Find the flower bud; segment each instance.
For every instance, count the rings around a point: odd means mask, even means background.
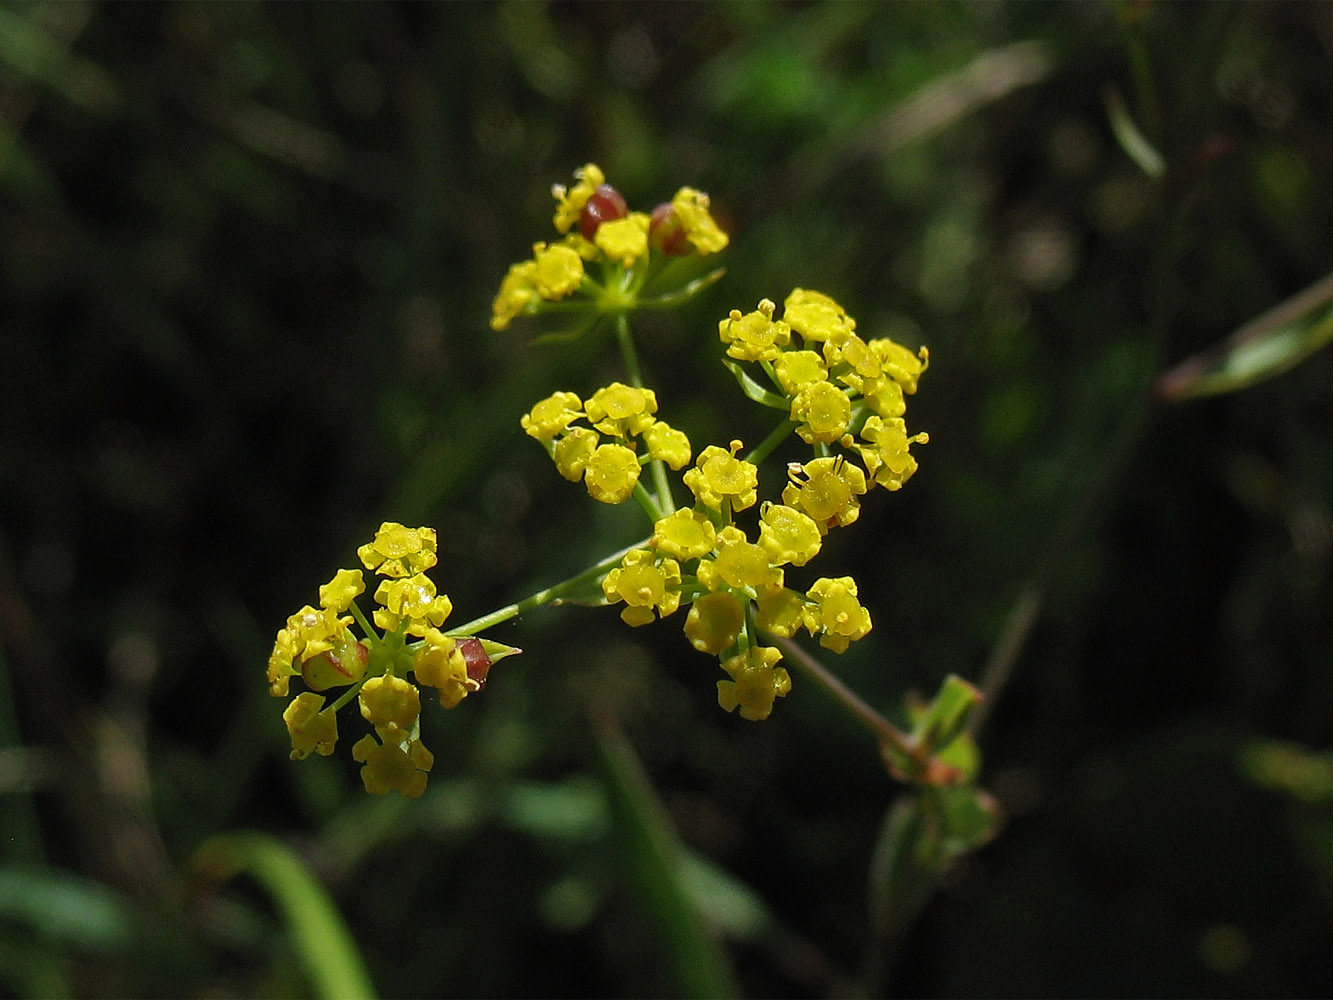
[[[333,648],[303,661],[301,668],[302,679],[312,691],[323,691],[332,687],[345,686],[356,682],[365,674],[368,655],[366,646],[358,642],[346,641],[335,644]]]
[[[600,184],[588,199],[581,212],[579,222],[581,235],[588,240],[592,240],[597,229],[602,222],[620,219],[628,216],[628,205],[625,199],[615,188],[608,184]]]
[[[492,665],[492,660],[484,649],[481,640],[474,637],[465,637],[457,640],[457,648],[462,654],[466,663],[467,673],[470,682],[469,686],[474,690],[481,690],[485,685],[488,673]]]
[[[664,202],[656,207],[650,215],[649,242],[652,249],[670,256],[683,256],[691,250],[685,227],[672,203]]]

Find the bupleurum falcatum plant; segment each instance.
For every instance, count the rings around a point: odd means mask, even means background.
[[[583,485],[592,500],[609,505],[633,500],[647,517],[645,538],[550,588],[456,628],[446,625],[453,606],[426,574],[436,562],[436,532],[389,522],[357,552],[364,569],[342,569],[319,592],[319,607],[303,607],[278,634],[267,672],[271,692],[285,698],[295,677],[304,686],[284,711],[294,758],[334,752],[338,711],[355,699],[369,730],[352,745],[368,792],[421,796],[434,759],[420,738],[421,686],[434,689],[445,709],[482,690],[493,663],[519,650],[481,637],[482,631],[537,606],[596,589],[634,628],[677,615],[689,645],[719,661],[716,701],[747,720],[766,720],[793,684],[783,660],[788,656],[876,734],[891,773],[924,789],[965,785],[976,769],[962,726],[977,696],[972,686],[950,677],[933,702],[913,711],[911,731],[899,730],[842,685],[818,660],[791,641],[803,631],[837,654],[872,631],[872,615],[855,580],[834,570],[803,587],[790,585],[788,570],[817,563],[828,533],[850,528],[875,492],[900,490],[918,468],[911,447],[928,441],[906,425],[907,403],[927,369],[928,354],[881,337],[864,338],[842,305],[823,292],[801,288],[723,317],[716,326],[725,364],[748,399],[775,412],[773,430],[753,447],[726,433],[700,448],[659,415],[659,398],[642,377],[630,319],[639,311],[682,307],[724,274],[721,268],[686,280],[729,244],[703,193],[686,186],[650,213],[633,211],[596,165],[587,164],[570,187],[555,185],[554,238],[534,244],[532,257],[510,266],[493,301],[491,327],[500,332],[521,318],[552,315],[576,319],[573,336],[609,322],[624,362],[624,382],[554,391],[520,417],[521,428],[547,451],[561,477]],[[793,435],[808,447],[808,457],[771,471],[765,461]],[[367,589],[365,571],[379,578],[369,619],[356,602]],[[958,805],[938,798],[925,814],[946,817]]]

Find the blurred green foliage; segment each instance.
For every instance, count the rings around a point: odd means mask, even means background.
[[[686,853],[668,909],[686,892],[725,936],[736,982],[747,995],[843,994],[858,989],[926,995],[1327,994],[1333,834],[1327,804],[1275,779],[1267,742],[1320,761],[1332,734],[1333,364],[1325,352],[1240,394],[1169,406],[1151,400],[1154,378],[1324,276],[1333,257],[1332,7],[1294,4],[113,4],[12,2],[0,9],[0,741],[0,988],[12,995],[300,995],[319,988],[299,968],[300,940],[256,882],[203,890],[187,863],[216,834],[260,830],[289,844],[336,903],[382,995],[661,995],[683,988],[639,884],[611,846],[623,832],[588,714],[615,717],[662,801],[623,816],[669,815]],[[996,643],[1016,634],[1008,684],[986,705],[982,774],[1009,820],[997,841],[956,868],[889,961],[872,925],[867,877],[881,820],[900,794],[867,739],[808,681],[759,726],[721,714],[714,703],[715,663],[688,650],[674,621],[629,633],[610,610],[544,609],[494,635],[527,651],[497,667],[484,696],[422,720],[438,763],[425,800],[368,799],[340,757],[293,763],[261,671],[275,630],[384,518],[439,527],[442,583],[465,620],[563,577],[641,534],[633,510],[590,508],[518,429],[517,416],[555,387],[585,391],[619,374],[605,340],[538,348],[486,326],[498,278],[549,230],[549,186],[595,159],[635,206],[651,206],[685,183],[707,190],[733,238],[727,277],[690,310],[642,324],[643,362],[670,419],[700,444],[765,432],[718,359],[716,319],[799,285],[832,293],[868,331],[932,349],[911,425],[930,432],[916,479],[829,543],[825,563],[857,577],[877,629],[831,666],[885,711],[952,672],[984,685]],[[1119,144],[1127,121],[1165,166],[1153,180]]]

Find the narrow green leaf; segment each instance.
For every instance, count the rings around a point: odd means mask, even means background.
[[[1159,397],[1172,401],[1222,394],[1246,388],[1288,371],[1333,341],[1333,275],[1330,275],[1239,328],[1219,346],[1189,358],[1161,377],[1156,386]]]
[[[660,309],[673,309],[685,304],[722,278],[726,272],[725,267],[719,267],[708,273],[687,283],[676,291],[652,297],[644,297],[639,300],[639,306],[643,308]]]
[[[376,995],[355,941],[328,893],[292,850],[274,838],[259,834],[227,834],[210,839],[195,852],[191,867],[198,876],[219,883],[241,873],[249,874],[272,896],[317,996],[328,998],[371,998]]]
[[[737,995],[724,951],[706,923],[687,881],[681,845],[633,750],[614,723],[605,720],[596,728],[596,742],[610,807],[613,833],[619,843],[632,883],[660,939],[661,950],[679,995],[693,997],[729,997]]]
[[[740,365],[733,361],[724,359],[723,363],[736,379],[746,397],[765,406],[790,412],[791,405],[789,400],[770,391],[752,378]]]

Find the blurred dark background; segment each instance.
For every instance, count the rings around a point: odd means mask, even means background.
[[[907,489],[875,498],[820,559],[824,575],[854,574],[877,628],[832,666],[886,712],[951,671],[977,681],[1025,582],[1036,583],[1043,609],[983,732],[984,778],[1008,816],[998,840],[960,866],[917,923],[882,989],[909,995],[1316,995],[1333,990],[1333,783],[1318,769],[1333,732],[1333,362],[1326,354],[1245,393],[1172,407],[1150,401],[1154,377],[1325,274],[1333,257],[1333,7],[1320,4],[880,3],[122,4],[18,3],[0,6],[0,744],[0,970],[8,996],[48,987],[86,996],[301,994],[279,917],[243,882],[210,908],[191,904],[183,866],[201,840],[220,831],[266,830],[299,847],[335,896],[384,995],[654,995],[669,991],[653,938],[597,835],[589,708],[616,712],[686,844],[755,890],[781,925],[781,935],[731,942],[740,986],[752,996],[845,993],[867,948],[866,870],[882,815],[898,793],[866,738],[808,681],[757,726],[716,709],[717,663],[688,649],[676,621],[629,632],[611,610],[543,609],[492,634],[527,651],[497,667],[485,695],[422,718],[436,771],[421,803],[366,798],[348,752],[295,764],[262,674],[274,632],[384,519],[439,527],[442,565],[433,573],[462,622],[555,581],[642,534],[635,510],[592,508],[518,429],[518,415],[556,387],[585,392],[620,374],[607,340],[535,348],[536,324],[489,331],[489,304],[505,268],[550,234],[550,186],[590,159],[642,210],[687,184],[707,190],[732,237],[726,278],[689,309],[640,324],[640,348],[664,415],[700,445],[767,431],[718,362],[717,318],[802,285],[832,293],[868,333],[930,346],[932,363],[907,418],[932,438]],[[58,933],[32,915],[72,884],[137,913],[137,936]],[[1107,95],[1119,95],[1169,169],[1147,178],[1112,137]],[[1315,783],[1262,764],[1286,743]]]

